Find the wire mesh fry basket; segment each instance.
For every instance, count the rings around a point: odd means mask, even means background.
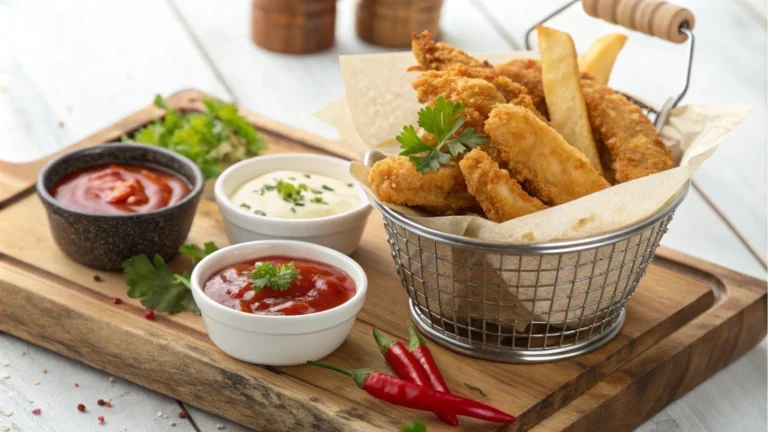
[[[418,224],[399,213],[377,202],[375,206],[381,211],[392,257],[403,286],[409,296],[409,308],[412,319],[421,332],[434,341],[448,348],[471,356],[506,362],[536,362],[558,360],[589,352],[605,344],[618,334],[624,322],[626,305],[644,274],[676,209],[687,194],[690,181],[651,216],[628,227],[612,232],[577,240],[527,244],[508,244],[491,242],[439,232]],[[659,111],[633,97],[628,97],[640,106],[659,128],[663,124],[670,109],[677,105],[687,90],[693,49],[692,18],[676,24],[678,32],[687,35],[689,46],[689,61],[685,87],[679,95],[670,98]],[[637,8],[668,3],[648,0],[617,1],[599,0]],[[574,3],[574,1],[536,24],[541,24]],[[584,6],[588,13],[597,0],[585,1]],[[370,167],[374,161],[370,153],[365,158]]]

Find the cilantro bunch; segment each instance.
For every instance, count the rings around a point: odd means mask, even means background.
[[[257,130],[242,117],[234,104],[227,104],[215,99],[207,98],[201,102],[208,108],[206,112],[183,113],[176,109],[169,107],[161,96],[157,95],[153,103],[166,111],[165,116],[138,130],[131,137],[123,136],[121,140],[154,145],[169,149],[190,159],[200,167],[206,179],[215,178],[227,167],[237,162],[259,154],[267,148],[267,144],[258,134]]]
[[[160,255],[155,255],[151,261],[146,255],[142,254],[130,258],[122,263],[123,275],[129,287],[127,294],[132,298],[142,298],[141,302],[146,308],[161,312],[173,314],[185,311],[192,311],[199,314],[199,310],[193,298],[190,282],[191,269],[179,274],[177,274],[170,270]],[[218,250],[217,244],[208,241],[201,250],[196,244],[181,245],[179,252],[189,258],[193,267],[206,256]]]
[[[415,128],[411,125],[404,126],[403,130],[396,138],[402,150],[399,155],[407,156],[415,166],[418,172],[425,174],[430,171],[439,169],[440,165],[449,163],[451,158],[468,150],[487,143],[488,139],[482,134],[475,132],[473,128],[468,128],[462,131],[458,136],[454,136],[465,121],[464,117],[459,114],[466,108],[460,103],[455,103],[441,96],[436,99],[434,107],[427,106],[421,109],[418,114],[418,126],[436,137],[438,144],[432,147],[424,143],[419,136]],[[447,154],[443,149],[447,149]]]

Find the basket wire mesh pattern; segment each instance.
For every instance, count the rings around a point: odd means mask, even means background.
[[[625,306],[643,276],[682,196],[677,198],[651,223],[605,242],[575,248],[562,252],[535,251],[523,254],[517,247],[508,252],[502,247],[486,249],[472,245],[465,246],[421,232],[421,227],[407,223],[391,209],[381,206],[387,238],[399,277],[410,298],[410,311],[415,324],[431,339],[449,348],[472,356],[508,362],[531,362],[557,360],[588,352],[606,343],[617,334],[623,323]],[[685,195],[685,188],[677,195]]]

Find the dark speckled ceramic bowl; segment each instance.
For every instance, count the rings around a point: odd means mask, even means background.
[[[36,189],[46,209],[52,234],[57,244],[65,253],[78,262],[93,268],[112,271],[120,270],[122,261],[130,257],[139,254],[153,255],[157,253],[167,260],[175,257],[189,232],[204,185],[204,178],[199,168],[188,159],[175,153],[154,146],[116,143],[77,150],[63,155],[49,162],[38,175]],[[187,181],[191,188],[191,193],[175,204],[151,212],[131,214],[97,214],[68,207],[57,201],[49,192],[64,176],[83,169],[112,163],[146,166],[174,174]]]

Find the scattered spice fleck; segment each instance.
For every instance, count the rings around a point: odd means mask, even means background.
[[[58,123],[58,126],[61,128],[63,128],[65,124],[64,121],[60,120]]]
[[[39,386],[40,384],[40,382],[38,381],[34,381],[33,384],[35,386]]]
[[[26,355],[26,352],[22,352],[21,355],[24,356]]]
[[[105,401],[104,406],[108,408],[111,408],[112,406],[111,402],[109,401]]]
[[[223,424],[216,424],[216,429],[219,430],[223,430],[225,428]]]
[[[47,374],[48,372],[46,368],[43,368],[42,371],[43,374]]]
[[[170,421],[172,422],[169,422],[169,426],[174,427],[176,426],[176,423],[174,421]]]
[[[9,417],[14,413],[11,411],[4,411],[3,414],[4,416]]]
[[[100,424],[104,424],[105,423],[105,419],[104,416],[98,416],[97,419]]]
[[[184,419],[188,417],[188,412],[186,411],[180,411],[178,414],[179,418],[180,418]]]
[[[110,376],[109,378],[109,382],[112,383],[114,383],[115,379],[113,376]]]
[[[87,411],[85,405],[81,403],[82,404],[78,404],[77,407],[78,411],[83,412]]]
[[[79,384],[78,383],[74,383],[75,388],[76,387],[79,387]]]
[[[107,403],[102,399],[98,399],[97,403],[99,406],[103,406]]]
[[[0,375],[0,381],[10,378],[10,375],[8,373],[4,373]]]
[[[122,302],[122,300],[120,298],[116,297],[114,298],[113,299],[113,303],[117,305],[121,304]]]
[[[93,281],[96,282],[101,282],[105,279],[102,278],[98,275],[94,275],[93,277]]]
[[[145,318],[149,320],[153,320],[155,316],[155,314],[153,310],[149,309],[150,310],[146,310],[144,314]]]
[[[32,413],[32,414],[36,415],[40,415],[41,414],[41,410],[40,408],[36,408],[31,411]]]

